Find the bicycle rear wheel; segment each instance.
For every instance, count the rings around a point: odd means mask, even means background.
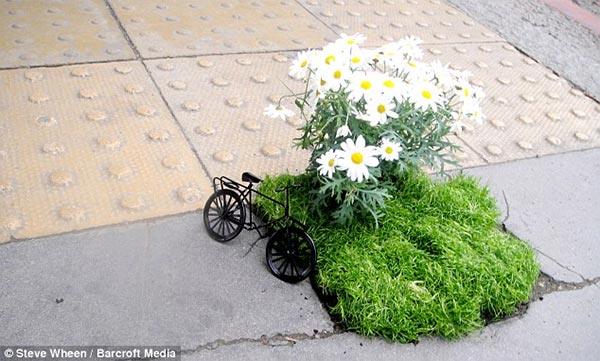
[[[313,241],[307,233],[301,229],[293,226],[289,226],[278,230],[270,237],[266,247],[266,255],[267,263],[272,273],[278,278],[286,282],[295,283],[302,281],[314,270],[316,263],[316,248]]]
[[[207,201],[204,208],[203,217],[205,226],[209,235],[215,240],[221,242],[226,242],[231,240],[237,236],[241,231],[245,223],[245,210],[240,195],[236,192],[230,189],[221,189],[212,194]]]

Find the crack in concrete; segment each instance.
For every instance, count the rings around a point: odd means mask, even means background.
[[[558,266],[568,272],[572,273],[576,275],[582,279],[582,281],[589,281],[587,278],[578,272],[568,267],[563,265],[554,258],[545,253],[538,249],[536,249],[537,252],[547,258],[553,262]]]
[[[594,283],[598,277],[590,280],[578,272],[560,263],[559,261],[545,253],[539,249],[534,247],[535,251],[547,258],[554,263],[559,267],[566,271],[574,274],[581,278],[583,283],[589,282]],[[501,224],[502,231],[506,232],[516,238],[521,239],[513,232],[508,229],[507,222],[510,217],[510,206],[506,194],[504,190],[502,190],[502,195],[506,210],[506,216],[502,219]],[[562,282],[566,284],[580,284],[578,283],[572,283],[561,281],[556,280],[553,278],[551,278],[557,282]],[[542,272],[541,272],[541,274],[552,277]]]
[[[501,222],[502,228],[506,233],[507,229],[506,222],[507,222],[510,216],[510,208],[508,200],[504,190],[502,190],[502,193],[506,209],[506,215],[502,221]]]
[[[312,334],[302,333],[293,333],[287,334],[279,333],[269,337],[270,336],[263,335],[258,338],[241,338],[230,340],[219,339],[202,344],[192,349],[181,349],[181,355],[190,355],[204,351],[212,351],[222,347],[244,344],[254,344],[272,347],[292,347],[299,342],[308,340],[325,339],[345,332],[335,330],[331,331],[325,330],[320,331],[315,329]]]
[[[590,279],[583,278],[583,281],[579,282],[569,282],[558,280],[551,276],[541,271],[535,286],[532,297],[532,301],[540,300],[541,301],[545,295],[551,294],[556,292],[560,292],[578,290],[591,286],[598,286],[600,282],[600,276]]]

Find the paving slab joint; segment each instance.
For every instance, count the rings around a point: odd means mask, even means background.
[[[271,347],[281,347],[283,346],[292,347],[300,342],[310,340],[325,339],[345,332],[336,330],[319,330],[315,329],[312,334],[302,333],[292,333],[286,334],[280,333],[270,336],[262,335],[258,338],[241,338],[230,340],[219,339],[202,344],[195,348],[181,350],[181,355],[190,355],[205,351],[212,351],[222,347],[244,344],[256,344]]]
[[[298,0],[294,1],[309,14],[317,21],[324,25],[326,27],[334,33],[339,36],[342,35],[320,17],[308,8],[302,1]]]
[[[162,90],[159,86],[156,80],[153,75],[148,68],[148,66],[145,61],[141,61],[142,64],[146,72],[151,80],[159,95],[161,99],[167,108],[169,112],[175,123],[179,129],[185,140],[188,146],[198,161],[205,175],[208,179],[212,181],[213,177],[210,173],[206,165],[203,161],[197,149],[193,146],[188,134],[186,132],[180,121],[175,114],[171,106],[165,97]]]
[[[104,0],[105,5],[109,11],[114,20],[115,20],[120,31],[126,40],[128,44],[135,54],[136,60],[140,60],[141,56],[139,51],[132,40],[121,22],[120,18],[119,18],[111,5],[108,0]]]

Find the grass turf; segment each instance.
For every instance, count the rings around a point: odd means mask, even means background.
[[[311,196],[305,187],[290,192],[291,214],[307,225],[308,232],[315,241],[318,251],[316,283],[323,293],[337,299],[329,310],[349,329],[368,336],[379,336],[403,342],[413,341],[422,335],[439,335],[454,339],[482,326],[486,321],[501,318],[515,310],[519,304],[527,301],[540,271],[533,249],[527,244],[498,229],[497,222],[499,212],[494,199],[472,177],[460,176],[443,183],[436,182],[420,171],[411,171],[405,175],[392,199],[387,202],[379,227],[357,221],[348,227],[337,226],[324,217],[317,217],[311,210]],[[308,185],[306,176],[281,175],[267,178],[261,185],[260,190],[276,198],[284,197],[274,189],[290,183]],[[283,210],[264,199],[258,198],[257,205],[265,217],[275,217],[282,214]]]

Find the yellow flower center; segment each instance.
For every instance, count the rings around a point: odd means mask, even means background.
[[[348,39],[347,42],[348,45],[352,45],[355,44],[355,39]]]
[[[352,154],[351,159],[353,163],[358,164],[356,165],[362,164],[364,158],[362,154],[360,152],[356,152]]]
[[[353,57],[351,60],[351,62],[355,64],[360,63],[361,60],[360,57]]]
[[[328,166],[331,167],[333,167],[335,163],[334,159],[330,159],[328,162]]]
[[[466,86],[463,90],[463,92],[466,98],[467,97],[468,97],[470,92],[469,91],[469,90]]]
[[[335,55],[331,54],[332,55],[328,55],[325,59],[325,63],[328,65],[332,64],[330,63],[336,60]]]
[[[308,63],[307,60],[303,60],[300,65],[301,69],[302,68],[306,67]]]
[[[410,67],[415,68],[416,68],[416,63],[412,62],[410,62],[408,63]]]
[[[365,90],[369,90],[370,89],[372,85],[370,81],[366,80],[365,80],[361,82],[360,87]]]
[[[388,79],[383,82],[383,83],[385,87],[392,88],[394,87],[394,82],[392,80]]]
[[[422,95],[424,98],[429,100],[432,99],[432,93],[427,90],[423,90],[422,93]]]
[[[392,154],[393,152],[393,151],[392,147],[389,146],[385,148],[385,153],[388,154]]]
[[[341,71],[340,70],[336,70],[334,73],[334,78],[336,79],[340,79],[342,75]]]
[[[386,112],[386,108],[385,105],[381,104],[379,106],[378,104],[377,111],[381,114],[382,114]]]

